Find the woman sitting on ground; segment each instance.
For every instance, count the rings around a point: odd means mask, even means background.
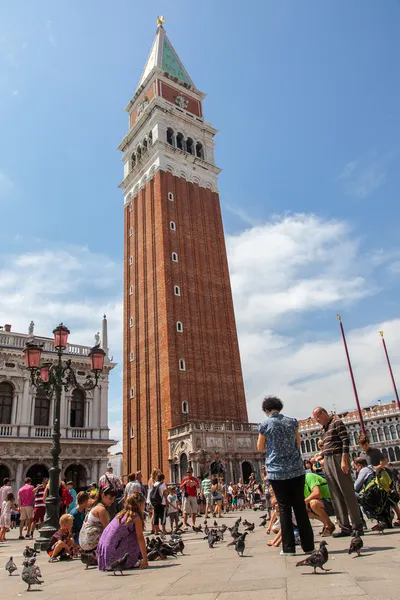
[[[117,494],[117,492],[113,489],[105,487],[99,490],[95,498],[90,510],[87,514],[79,535],[79,544],[81,549],[85,552],[94,552],[97,548],[102,533],[109,523],[109,514],[106,508],[112,505]]]
[[[146,546],[143,534],[144,522],[143,516],[144,504],[144,497],[139,493],[135,492],[128,496],[125,503],[125,507],[109,524],[102,533],[97,549],[97,556],[99,569],[105,572],[110,564],[121,558],[127,553],[130,555],[123,569],[129,569],[133,568],[141,556],[140,568],[143,569],[148,567]]]

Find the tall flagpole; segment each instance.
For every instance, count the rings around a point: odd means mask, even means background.
[[[398,408],[400,409],[400,402],[398,393],[390,361],[384,337],[383,331],[379,331],[380,337],[381,335],[384,350],[389,370],[390,375],[392,382],[396,398]]]
[[[366,434],[365,426],[359,401],[356,385],[354,377],[351,363],[347,345],[345,334],[340,314],[337,314],[338,320],[339,320],[342,337],[346,355],[349,370],[355,399],[362,431],[363,434]]]

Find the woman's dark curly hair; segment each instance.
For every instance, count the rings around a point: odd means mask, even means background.
[[[281,400],[277,397],[273,396],[268,396],[264,398],[262,405],[262,409],[264,412],[269,411],[276,410],[280,412],[283,408],[283,404]]]

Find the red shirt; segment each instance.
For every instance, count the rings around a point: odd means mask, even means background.
[[[186,477],[181,481],[181,486],[185,485],[185,493],[189,496],[197,497],[197,487],[199,483],[197,479],[193,477]]]

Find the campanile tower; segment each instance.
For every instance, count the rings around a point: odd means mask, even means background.
[[[123,153],[124,179],[121,185],[124,195],[124,337],[123,428],[125,473],[141,469],[145,479],[154,466],[163,469],[168,479],[168,430],[190,421],[247,423],[247,413],[218,190],[218,170],[214,158],[214,137],[217,132],[203,117],[203,93],[197,89],[170,42],[163,26],[163,19],[159,18],[155,38],[136,91],[126,108],[129,115],[129,131],[119,148]]]

